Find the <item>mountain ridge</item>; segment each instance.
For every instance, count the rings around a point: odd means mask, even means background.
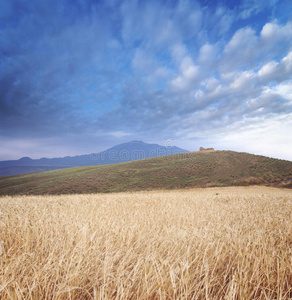
[[[62,168],[67,168],[83,166],[100,165],[112,164],[153,157],[190,152],[188,150],[182,149],[172,145],[168,146],[163,146],[156,144],[151,144],[136,140],[132,141],[116,145],[106,150],[97,153],[51,158],[44,157],[39,159],[33,159],[29,157],[23,157],[17,160],[0,161],[0,177],[7,176],[25,174],[43,171],[47,171],[49,167],[52,170]]]

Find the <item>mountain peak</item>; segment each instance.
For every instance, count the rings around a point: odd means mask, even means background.
[[[20,161],[31,161],[33,160],[29,157],[23,157],[18,160]]]
[[[128,143],[134,143],[145,144],[143,141],[135,140],[133,140]]]
[[[13,161],[0,161],[0,171],[2,170],[2,176],[0,172],[0,177],[7,175],[22,174],[30,172],[37,169],[34,167],[40,167],[36,170],[48,170],[48,167],[58,169],[58,168],[84,166],[113,164],[143,159],[160,156],[175,154],[185,153],[189,151],[172,146],[172,147],[163,146],[156,144],[149,144],[139,140],[132,140],[115,146],[102,152],[76,156],[70,156],[55,158],[32,159],[29,157],[22,157],[21,159]],[[22,168],[15,171],[15,167],[20,167]],[[13,170],[7,169],[9,168],[13,168]],[[28,172],[25,171],[27,167]]]

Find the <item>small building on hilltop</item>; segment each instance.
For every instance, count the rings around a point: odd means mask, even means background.
[[[214,148],[208,148],[200,147],[199,151],[214,151]]]

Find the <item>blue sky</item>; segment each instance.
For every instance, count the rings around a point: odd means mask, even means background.
[[[109,0],[105,1],[69,0],[52,1],[0,0],[0,160],[15,159],[25,156],[36,158],[83,154],[101,150],[120,143],[138,139],[146,142],[163,144],[171,142],[177,146],[196,151],[200,146],[241,151],[292,160],[292,4],[290,0],[196,1],[161,1]]]

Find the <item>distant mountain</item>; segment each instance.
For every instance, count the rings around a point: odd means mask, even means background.
[[[150,144],[139,141],[133,141],[121,144],[120,144],[102,152],[76,156],[68,156],[60,158],[50,158],[32,159],[28,157],[24,157],[18,160],[0,161],[0,176],[6,176],[24,174],[43,171],[81,166],[102,165],[112,164],[136,160],[175,154],[186,153],[190,151],[173,146],[168,147],[155,144]]]
[[[8,167],[0,168],[0,177],[25,174],[40,172],[58,169],[64,168],[66,167],[54,166],[11,166],[13,167]]]
[[[117,164],[98,166],[89,166],[49,171],[39,173],[5,177],[0,178],[0,195],[32,194],[36,195],[49,194],[80,194],[106,192],[118,192],[163,189],[176,189],[200,187],[208,187],[250,185],[257,184],[287,187],[291,187],[292,173],[292,162],[256,155],[231,151],[199,151],[140,160]]]

